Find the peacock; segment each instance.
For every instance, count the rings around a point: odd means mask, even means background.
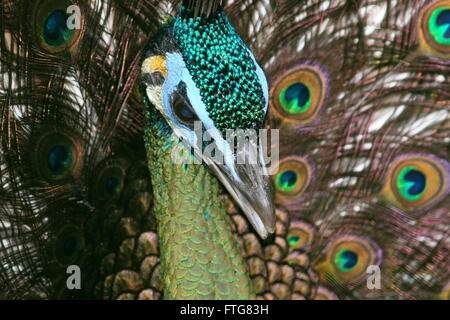
[[[449,299],[450,137],[450,0],[231,0],[227,1],[109,0],[2,0],[0,12],[0,299],[317,299]],[[225,139],[228,129],[257,131],[257,140],[262,141],[262,128],[269,132],[274,164],[268,169],[258,143],[250,139],[247,154],[252,163],[237,163],[236,148]],[[67,284],[73,266],[80,270],[80,285],[74,289]],[[210,153],[202,153],[204,134],[217,145]]]

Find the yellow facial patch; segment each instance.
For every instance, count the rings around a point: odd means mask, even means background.
[[[167,70],[165,66],[165,57],[163,56],[152,56],[146,59],[145,59],[143,63],[142,64],[141,71],[143,74],[145,73],[149,73],[160,72],[165,78],[167,75]]]

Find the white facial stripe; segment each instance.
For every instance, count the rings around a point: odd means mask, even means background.
[[[166,66],[168,73],[163,86],[163,95],[164,113],[167,120],[176,134],[181,136],[188,141],[192,146],[196,146],[197,138],[192,130],[177,122],[176,118],[171,109],[170,104],[170,96],[174,91],[179,83],[182,81],[186,84],[188,98],[194,110],[208,132],[224,156],[225,165],[229,170],[233,177],[240,181],[240,179],[235,170],[233,165],[234,161],[234,156],[228,144],[214,124],[213,120],[209,116],[206,107],[201,98],[200,91],[196,86],[194,81],[186,66],[181,54],[177,53],[168,53],[166,61]]]

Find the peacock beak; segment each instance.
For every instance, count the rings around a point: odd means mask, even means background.
[[[246,153],[247,157],[244,161],[240,161],[238,157],[234,157],[231,161],[219,162],[211,157],[203,155],[203,160],[215,174],[241,208],[261,238],[266,239],[268,234],[274,232],[275,224],[275,210],[273,198],[272,183],[269,175],[263,161],[263,152],[262,148],[258,148],[256,143],[249,142],[247,146]]]

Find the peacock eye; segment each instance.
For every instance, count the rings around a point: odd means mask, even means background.
[[[446,0],[438,1],[433,3],[422,11],[420,22],[419,36],[422,50],[436,55],[440,57],[447,58],[450,56],[450,1]]]
[[[307,188],[310,183],[311,177],[311,169],[309,164],[303,158],[299,157],[289,157],[282,160],[279,165],[279,169],[278,173],[274,176],[274,181],[278,197],[291,199],[302,195]]]
[[[91,198],[95,201],[102,203],[119,196],[121,194],[125,184],[125,177],[129,164],[127,160],[114,156],[113,156],[100,161],[92,175],[93,182],[91,191],[92,193]]]
[[[54,175],[58,175],[63,174],[65,170],[69,169],[72,164],[72,153],[69,146],[65,145],[56,145],[49,150],[48,155],[48,165],[49,169]]]
[[[192,128],[194,124],[194,122],[198,120],[198,118],[190,103],[188,102],[186,98],[185,98],[179,94],[176,93],[172,100],[172,104],[173,112],[179,121],[189,127]]]
[[[304,222],[295,221],[291,223],[287,236],[287,241],[291,249],[302,248],[306,248],[312,244],[314,234],[314,230],[312,226]]]
[[[296,171],[287,169],[283,171],[278,174],[277,173],[276,181],[277,187],[278,187],[280,191],[287,193],[291,192],[295,189],[298,184],[298,174]]]
[[[55,10],[48,16],[44,23],[44,28],[43,32],[44,38],[47,43],[52,46],[59,46],[64,43],[68,41],[75,31],[67,28],[67,22],[69,15],[65,12],[61,10]]]
[[[118,166],[112,166],[103,169],[98,178],[97,187],[100,192],[98,196],[99,199],[105,199],[113,197],[119,195],[123,188],[125,174],[122,168]]]
[[[300,241],[301,237],[298,235],[289,235],[287,239],[290,246],[294,246],[299,245],[297,244],[301,242]]]
[[[271,93],[271,103],[274,107],[275,112],[286,121],[298,123],[308,123],[314,120],[317,116],[322,106],[326,90],[326,85],[325,76],[321,70],[314,66],[310,65],[301,65],[293,68],[284,73],[276,83]]]
[[[56,238],[55,247],[55,254],[57,259],[59,263],[64,264],[68,264],[74,262],[78,257],[82,247],[82,236],[81,232],[78,227],[72,225],[68,225],[59,232]]]
[[[450,6],[448,7],[440,7],[436,9],[432,12],[428,22],[428,29],[436,43],[444,45],[450,45]]]
[[[282,89],[281,93],[279,95],[279,101],[282,108],[286,112],[294,115],[303,113],[308,111],[308,110],[311,105],[311,100],[310,89],[304,84],[300,82],[296,82]]]
[[[399,193],[403,198],[407,200],[412,201],[419,199],[423,194],[426,188],[427,181],[426,180],[426,176],[421,172],[419,168],[414,167],[410,166],[406,166],[400,170],[396,180],[396,187]]]
[[[72,256],[76,251],[76,250],[78,243],[78,239],[77,237],[73,235],[69,235],[68,237],[64,239],[63,244],[63,251],[65,255]]]
[[[82,151],[81,145],[75,141],[72,137],[62,132],[58,133],[51,132],[43,135],[42,136],[38,134],[36,145],[32,148],[36,148],[33,159],[31,159],[33,166],[39,173],[41,177],[50,182],[62,181],[70,176],[77,175],[79,172],[81,163]]]
[[[357,265],[358,261],[358,254],[350,249],[344,248],[337,252],[334,258],[334,262],[338,269],[343,272],[347,272],[352,270]]]
[[[394,161],[387,175],[388,178],[382,195],[396,206],[406,211],[412,211],[423,208],[442,198],[444,194],[448,191],[447,183],[448,179],[448,172],[446,163],[434,157],[425,155],[417,155],[410,154],[401,157]]]
[[[107,177],[105,183],[105,189],[108,193],[112,194],[116,194],[119,191],[120,187],[120,181],[118,177],[114,176],[109,176],[111,177]]]
[[[339,282],[350,283],[354,283],[360,281],[367,275],[366,270],[371,265],[379,265],[381,261],[381,251],[377,245],[374,242],[367,238],[350,235],[343,235],[332,241],[328,249],[325,261],[317,267],[321,272],[325,272]]]
[[[82,21],[81,8],[80,11],[80,16],[73,16],[74,11],[68,11],[68,8],[74,4],[70,1],[66,0],[57,1],[51,0],[49,1],[38,1],[35,8],[34,19],[34,26],[37,34],[38,42],[41,48],[52,53],[57,53],[69,49],[79,41],[82,29]],[[80,19],[80,24],[79,28],[69,28],[68,22],[73,22],[74,19]]]

